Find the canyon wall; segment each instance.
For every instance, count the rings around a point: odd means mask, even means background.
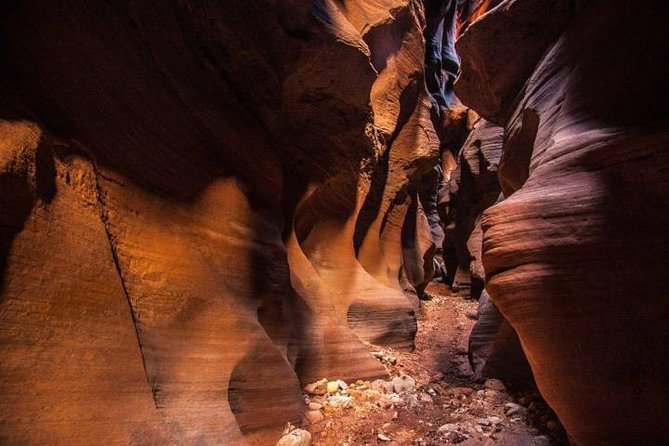
[[[348,379],[381,377],[386,373],[362,342],[411,349],[416,328],[417,297],[431,277],[433,245],[426,216],[417,197],[419,178],[436,164],[439,152],[424,81],[424,10],[417,0],[357,1],[213,2],[196,0],[104,2],[24,0],[3,10],[0,122],[0,442],[11,444],[95,444],[104,436],[105,444],[275,444],[286,421],[298,422],[302,414],[301,384],[324,377]]]
[[[592,1],[588,2],[508,0],[468,28],[456,46],[463,61],[463,72],[454,88],[461,99],[490,121],[505,128],[499,176],[505,199],[483,214],[483,261],[490,298],[517,332],[541,392],[559,416],[575,445],[661,444],[668,435],[669,425],[659,420],[666,418],[669,382],[669,307],[664,290],[668,270],[669,240],[666,230],[669,223],[669,150],[668,115],[662,99],[666,97],[669,71],[662,5],[657,2]]]

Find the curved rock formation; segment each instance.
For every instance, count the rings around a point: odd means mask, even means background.
[[[656,444],[669,434],[667,424],[660,422],[667,414],[669,367],[669,306],[663,292],[669,255],[667,202],[669,198],[669,140],[667,112],[660,98],[667,96],[668,65],[657,62],[667,57],[664,20],[653,2],[596,1],[579,3],[563,33],[554,33],[557,14],[547,22],[554,37],[542,34],[537,40],[520,40],[528,27],[542,22],[546,10],[514,16],[513,8],[535,8],[536,2],[510,0],[471,26],[457,48],[465,61],[486,53],[487,66],[515,66],[508,61],[519,51],[537,55],[537,63],[501,76],[493,70],[466,64],[455,93],[485,116],[506,126],[500,176],[507,199],[485,211],[483,220],[484,240],[483,260],[490,297],[517,331],[543,396],[556,411],[576,445]],[[542,2],[558,8],[563,1]],[[479,85],[491,87],[477,95]],[[516,26],[520,17],[528,26]]]
[[[0,352],[0,443],[95,444],[103,437],[108,444],[275,444],[286,421],[298,421],[303,407],[299,385],[324,376],[348,379],[377,377],[386,373],[360,340],[401,348],[412,348],[417,295],[430,279],[433,249],[427,221],[417,197],[417,180],[437,162],[438,148],[424,85],[424,11],[418,0],[370,1],[205,2],[200,0],[115,2],[92,5],[81,0],[45,2],[25,0],[8,7],[2,20],[2,103],[0,107],[0,202]]]

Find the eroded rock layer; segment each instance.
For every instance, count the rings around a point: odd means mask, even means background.
[[[471,53],[472,66],[465,66],[455,93],[485,116],[505,126],[505,137],[499,175],[506,199],[485,211],[483,219],[483,258],[490,297],[517,332],[543,396],[555,410],[576,445],[656,444],[669,433],[667,423],[657,422],[667,416],[669,365],[669,306],[664,292],[669,254],[669,240],[666,230],[669,220],[669,140],[667,111],[661,98],[667,97],[668,64],[657,62],[665,59],[668,50],[663,17],[656,2],[633,3],[620,1],[572,2],[567,22],[556,13],[534,41],[521,39],[528,26],[540,24],[545,12],[560,7],[561,1],[550,2],[550,8],[531,14],[532,1],[508,1],[470,27],[458,48],[464,61]],[[538,55],[536,64],[499,76],[484,67],[508,66],[518,51]],[[476,57],[486,53],[486,66],[473,64]],[[523,16],[514,16],[513,8],[528,8]],[[554,33],[556,22],[564,21],[559,32]],[[516,27],[520,18],[527,26]],[[489,86],[478,95],[480,85]]]
[[[302,416],[301,384],[326,376],[346,379],[378,377],[386,373],[360,341],[410,349],[416,328],[417,297],[431,277],[433,244],[415,184],[437,161],[438,147],[424,81],[424,7],[416,0],[335,2],[331,0],[247,3],[194,1],[89,3],[81,1],[39,2],[28,0],[13,3],[2,19],[2,103],[0,107],[0,274],[0,442],[14,444],[127,444],[275,444],[284,423]]]

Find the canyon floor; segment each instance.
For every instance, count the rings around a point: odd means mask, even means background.
[[[324,395],[318,395],[322,390],[305,394],[305,402],[315,409],[308,412],[302,425],[313,434],[313,445],[329,446],[398,445],[437,445],[448,444],[498,446],[563,445],[568,444],[556,417],[533,389],[509,389],[499,380],[475,380],[467,359],[467,337],[476,319],[477,302],[457,293],[441,283],[432,282],[427,290],[430,300],[423,301],[414,352],[396,352],[369,345],[372,354],[382,362],[389,372],[391,381],[344,383]],[[337,377],[327,377],[332,381]]]

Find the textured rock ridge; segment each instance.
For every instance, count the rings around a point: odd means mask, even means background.
[[[568,24],[559,13],[551,17],[537,39],[528,41],[520,38],[526,27],[513,28],[519,18],[528,23],[543,23],[541,17],[550,9],[514,16],[513,8],[534,8],[536,2],[509,0],[471,26],[457,45],[461,57],[473,63],[465,67],[455,89],[464,102],[506,129],[499,175],[506,199],[487,210],[483,217],[483,260],[490,297],[518,334],[542,394],[557,413],[576,445],[622,444],[654,444],[668,435],[666,423],[656,422],[666,416],[669,331],[666,323],[669,307],[663,292],[669,251],[666,229],[669,217],[665,203],[669,197],[667,113],[660,98],[666,97],[667,64],[658,64],[667,50],[663,21],[650,2],[575,2]],[[514,72],[498,76],[472,62],[483,53],[488,67],[498,64],[514,68]],[[537,55],[523,67],[508,62],[518,51]],[[479,85],[489,85],[490,89],[477,93]],[[558,7],[561,2],[546,2]]]
[[[407,349],[412,348],[418,294],[431,278],[433,244],[415,184],[437,162],[438,144],[424,87],[424,13],[420,1],[334,2],[329,0],[247,3],[180,1],[165,4],[137,1],[91,5],[80,1],[37,2],[28,0],[12,4],[2,21],[2,103],[0,107],[0,182],[3,191],[0,218],[0,347],[3,359],[0,369],[1,443],[93,444],[103,437],[108,444],[275,444],[286,421],[298,422],[302,414],[301,384],[327,375],[347,379],[379,377],[386,373],[360,341]]]

